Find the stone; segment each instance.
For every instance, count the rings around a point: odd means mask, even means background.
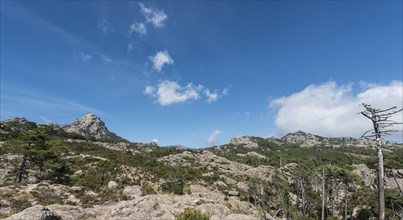
[[[77,193],[80,193],[85,191],[85,187],[81,186],[75,186],[71,187],[72,190]]]
[[[34,220],[32,219],[39,220],[62,220],[61,216],[49,210],[48,208],[41,205],[35,205],[35,206],[28,208],[24,210],[5,219],[6,220]]]
[[[253,216],[252,216],[241,214],[231,214],[227,216],[222,219],[223,220],[258,220],[261,219]]]
[[[243,191],[247,192],[248,191],[248,187],[247,184],[246,184],[242,182],[238,182],[236,186],[237,186],[237,188]]]
[[[58,213],[56,214],[60,215],[61,219],[66,220],[70,220],[83,219],[84,215],[85,215],[85,211],[82,207],[78,206],[64,205],[56,204],[54,204],[47,206],[47,208],[54,213]]]
[[[130,198],[136,198],[141,197],[142,193],[141,186],[133,185],[135,186],[125,186],[123,191],[123,195],[124,195]]]
[[[228,190],[228,195],[231,196],[238,196],[239,194],[239,192],[234,190],[230,190],[229,192]]]
[[[85,174],[85,172],[81,170],[78,170],[72,175],[77,176],[81,176]]]
[[[112,189],[116,189],[118,186],[118,185],[115,181],[109,181],[108,184],[108,188],[114,190]]]
[[[207,213],[211,216],[212,215],[216,215],[220,217],[223,217],[230,214],[231,212],[229,209],[229,208],[222,204],[203,204],[197,207],[201,212]]]

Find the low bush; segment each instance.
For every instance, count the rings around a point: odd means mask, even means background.
[[[197,209],[191,208],[185,208],[183,212],[179,213],[176,216],[175,214],[176,220],[208,220],[210,219],[210,215],[208,213],[204,213]]]

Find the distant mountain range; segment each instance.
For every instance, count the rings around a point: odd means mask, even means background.
[[[298,145],[301,147],[309,147],[321,145],[326,146],[356,146],[360,147],[372,145],[376,143],[371,140],[363,138],[355,139],[357,138],[347,137],[330,138],[308,133],[302,131],[298,131],[293,133],[289,133],[280,138],[271,137],[266,139],[267,141],[282,144],[293,144]],[[62,129],[67,132],[77,134],[88,138],[89,137],[99,140],[104,140],[121,141],[128,142],[125,139],[108,130],[105,124],[101,119],[101,118],[89,112],[68,125],[50,124],[52,126],[56,129]],[[8,131],[6,130],[11,130],[26,126],[32,123],[25,118],[17,118],[9,119],[1,122],[2,126],[0,130],[3,133]],[[243,144],[249,148],[257,147],[257,145],[253,140],[259,137],[245,136],[235,137],[231,139],[230,144]],[[183,149],[187,149],[186,146],[179,145],[171,146],[172,147]]]

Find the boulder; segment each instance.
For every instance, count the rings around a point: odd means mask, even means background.
[[[259,218],[255,218],[257,217],[241,214],[231,214],[227,216],[222,219],[223,220],[259,220]]]
[[[6,220],[62,220],[62,217],[54,212],[51,211],[46,207],[40,205],[36,205],[36,206],[31,207],[24,210],[5,219]]]
[[[58,204],[48,205],[47,207],[51,212],[56,213],[59,215],[60,215],[61,219],[66,220],[70,220],[83,219],[84,214],[85,216],[85,210],[81,207],[79,206],[63,205]]]
[[[118,185],[115,181],[109,181],[108,184],[108,188],[114,190],[112,189],[116,189],[118,186]]]
[[[142,193],[141,186],[133,185],[135,186],[125,186],[123,191],[123,195],[124,195],[130,198],[136,198],[141,197]]]
[[[238,196],[239,194],[239,192],[234,190],[230,190],[229,192],[228,190],[228,195],[231,196]]]

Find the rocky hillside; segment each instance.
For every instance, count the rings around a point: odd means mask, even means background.
[[[322,180],[325,180],[325,211],[327,219],[342,219],[346,210],[348,219],[366,219],[377,215],[376,196],[376,152],[360,140],[349,138],[327,138],[298,131],[280,138],[264,138],[247,136],[234,138],[228,144],[194,151],[184,147],[160,147],[154,144],[145,144],[105,139],[110,134],[105,125],[99,118],[91,114],[87,114],[69,126],[39,125],[21,118],[1,122],[0,153],[0,217],[7,219],[201,219],[319,219],[321,210]],[[403,186],[403,145],[390,144],[385,147],[385,176],[387,219],[403,219],[403,197],[398,189]]]
[[[122,138],[118,137],[115,133],[110,132],[103,121],[97,116],[91,113],[86,113],[85,115],[80,118],[77,119],[71,124],[63,126],[61,127],[67,132],[74,133],[85,136],[90,137],[94,137],[97,139],[107,139]]]

